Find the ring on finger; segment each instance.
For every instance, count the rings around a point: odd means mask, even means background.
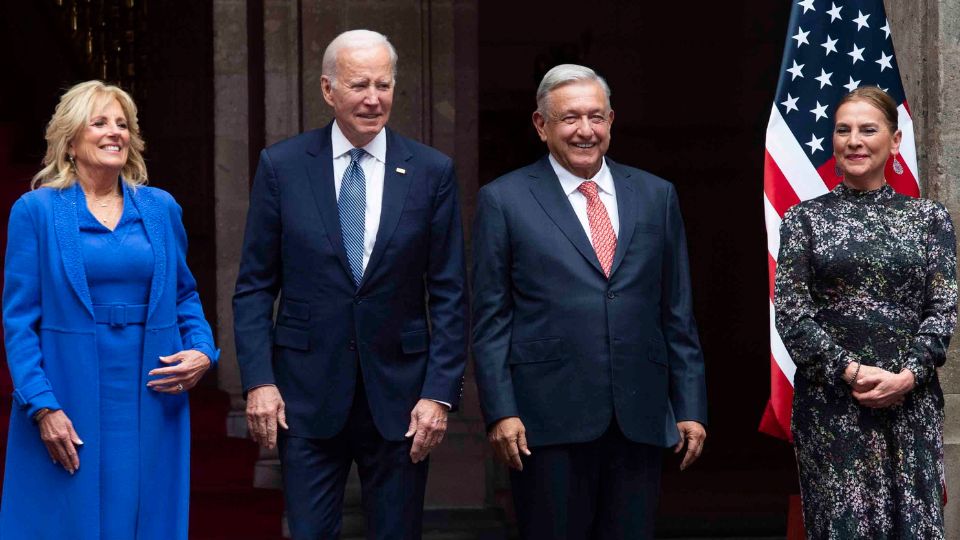
[[[178,392],[182,392],[184,391],[184,387],[182,383],[178,383],[176,387]]]

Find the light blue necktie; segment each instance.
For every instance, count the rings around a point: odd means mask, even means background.
[[[359,286],[363,273],[364,236],[365,232],[365,176],[360,164],[360,160],[366,152],[360,148],[354,148],[349,151],[351,161],[344,173],[341,184],[338,201],[338,209],[343,242],[351,269],[355,285]]]

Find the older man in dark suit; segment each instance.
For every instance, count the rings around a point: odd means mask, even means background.
[[[528,539],[639,539],[652,537],[663,447],[686,448],[682,469],[699,457],[705,437],[706,403],[703,361],[692,311],[685,233],[673,185],[648,173],[605,158],[614,117],[607,83],[587,67],[561,64],[548,72],[539,87],[533,122],[550,153],[536,163],[505,175],[481,189],[474,238],[474,354],[482,407],[495,453],[509,466],[521,537]]]
[[[397,54],[383,35],[359,29],[339,35],[328,47],[323,59],[322,95],[334,111],[335,120],[325,127],[278,143],[262,151],[252,191],[241,265],[234,300],[236,341],[251,434],[265,447],[279,446],[290,531],[296,540],[339,537],[344,486],[352,462],[357,462],[369,539],[419,539],[428,455],[444,436],[448,410],[455,408],[460,398],[465,357],[466,315],[462,229],[452,160],[441,153],[385,128],[393,101]],[[280,301],[274,322],[274,302],[279,292]]]

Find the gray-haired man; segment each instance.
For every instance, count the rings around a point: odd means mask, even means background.
[[[509,466],[521,537],[528,539],[639,539],[652,537],[663,447],[686,448],[682,469],[698,458],[705,436],[706,406],[703,361],[692,311],[685,235],[674,186],[660,178],[606,158],[614,116],[606,82],[587,67],[561,64],[548,72],[539,88],[533,122],[550,153],[536,163],[505,175],[481,189],[474,235],[474,354],[482,407],[496,455]]]

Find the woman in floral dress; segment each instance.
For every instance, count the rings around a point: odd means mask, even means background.
[[[957,313],[955,233],[948,213],[940,203],[899,195],[885,182],[884,167],[891,154],[894,158],[894,171],[904,171],[896,160],[901,138],[895,102],[880,89],[864,87],[844,97],[836,107],[833,144],[840,184],[829,193],[792,207],[782,222],[775,295],[777,328],[796,366],[793,428],[807,534],[814,539],[943,538],[943,396],[935,368],[944,364]]]

